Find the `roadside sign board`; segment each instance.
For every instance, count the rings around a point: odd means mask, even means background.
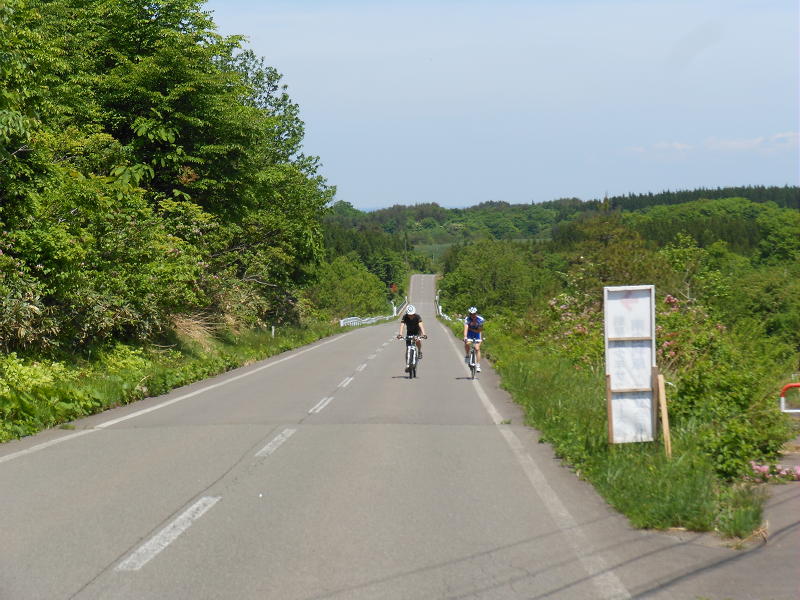
[[[655,367],[655,288],[651,285],[604,287],[605,350],[608,410],[609,422],[609,439],[611,443],[624,443],[650,441],[654,439],[656,418]]]

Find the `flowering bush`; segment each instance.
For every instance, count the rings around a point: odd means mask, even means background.
[[[747,480],[759,482],[777,482],[800,481],[800,465],[792,467],[784,467],[774,464],[760,464],[754,461],[750,461],[751,472],[746,477]]]

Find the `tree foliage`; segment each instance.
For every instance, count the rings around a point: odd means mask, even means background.
[[[323,258],[322,216],[334,193],[318,173],[318,159],[301,154],[304,126],[279,74],[243,46],[241,37],[222,37],[200,2],[193,0],[110,2],[103,0],[13,0],[0,4],[0,204],[0,345],[7,350],[82,346],[110,339],[149,339],[169,328],[174,315],[203,313],[250,326],[293,317],[300,289],[308,279],[308,267]]]

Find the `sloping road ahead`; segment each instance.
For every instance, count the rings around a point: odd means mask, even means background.
[[[588,598],[796,598],[797,584],[788,577],[755,577],[791,546],[780,538],[758,551],[744,553],[703,543],[706,537],[687,534],[680,537],[632,530],[583,483],[559,466],[499,387],[496,376],[486,367],[480,381],[469,381],[456,341],[434,318],[434,276],[414,276],[411,295],[427,325],[429,336],[416,381],[403,376],[403,343],[394,340],[397,322],[355,330],[186,388],[80,421],[75,431],[54,430],[0,447],[0,599],[230,599]],[[788,487],[783,502],[797,503],[797,487]],[[785,524],[785,540],[797,530],[794,522]]]

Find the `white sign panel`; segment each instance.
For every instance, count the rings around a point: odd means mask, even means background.
[[[641,392],[617,394],[612,393],[611,412],[613,423],[614,441],[618,443],[652,441],[653,437],[652,424],[652,402],[653,396],[652,392]]]
[[[609,389],[609,432],[612,443],[620,443],[650,441],[654,440],[655,420],[655,397],[653,375],[655,364],[655,286],[604,287],[606,370]]]
[[[605,304],[606,316],[606,330],[608,335],[613,338],[650,337],[653,332],[652,314],[653,305],[652,300],[653,286],[634,286],[623,288],[609,287],[605,288],[606,294]]]
[[[611,390],[643,390],[652,388],[652,356],[650,340],[630,341],[612,342],[607,348],[607,372],[611,378]]]

